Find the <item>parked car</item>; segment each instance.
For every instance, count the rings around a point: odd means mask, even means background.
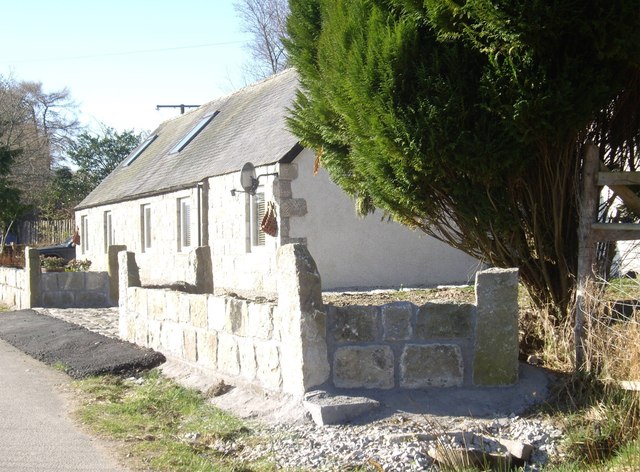
[[[63,259],[66,263],[71,260],[76,258],[76,247],[73,243],[73,239],[74,238],[70,237],[66,240],[60,244],[42,247],[39,247],[38,250],[41,256],[48,257],[58,257]]]

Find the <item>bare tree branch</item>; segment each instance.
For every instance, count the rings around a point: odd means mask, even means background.
[[[287,55],[282,40],[286,35],[286,19],[289,13],[288,0],[241,0],[233,5],[242,22],[243,31],[251,35],[251,40],[248,46],[252,56],[252,67],[249,73],[255,78],[263,78],[281,71],[287,67]]]

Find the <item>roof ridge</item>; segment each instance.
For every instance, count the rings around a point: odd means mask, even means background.
[[[165,120],[158,125],[155,129],[157,130],[161,125],[180,119],[190,114],[195,113],[215,102],[223,101],[227,101],[232,97],[241,93],[246,93],[250,89],[265,85],[266,83],[276,79],[283,75],[292,73],[296,69],[291,66],[279,72],[266,77],[227,94],[219,96],[209,101],[202,104],[196,108],[185,113]]]

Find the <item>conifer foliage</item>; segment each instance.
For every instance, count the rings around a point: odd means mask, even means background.
[[[640,54],[640,14],[635,0],[554,1],[540,0],[290,0],[287,47],[290,61],[300,73],[301,87],[288,124],[306,146],[314,148],[334,181],[357,200],[359,209],[381,208],[400,222],[419,229],[495,266],[520,268],[522,279],[539,306],[553,306],[561,318],[568,313],[577,261],[577,196],[582,144],[591,139],[600,146],[604,162],[612,168],[635,168],[640,132]]]

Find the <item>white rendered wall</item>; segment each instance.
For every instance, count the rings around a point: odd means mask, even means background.
[[[314,152],[305,149],[294,161],[298,168],[298,178],[292,182],[293,198],[306,198],[308,211],[305,216],[290,218],[290,237],[306,237],[309,251],[316,261],[322,280],[323,290],[352,287],[393,287],[434,286],[440,284],[467,283],[479,268],[478,261],[463,253],[420,232],[408,229],[394,222],[381,221],[382,212],[378,210],[365,218],[358,217],[355,212],[354,202],[330,180],[326,171],[321,169],[317,175],[313,175]]]

